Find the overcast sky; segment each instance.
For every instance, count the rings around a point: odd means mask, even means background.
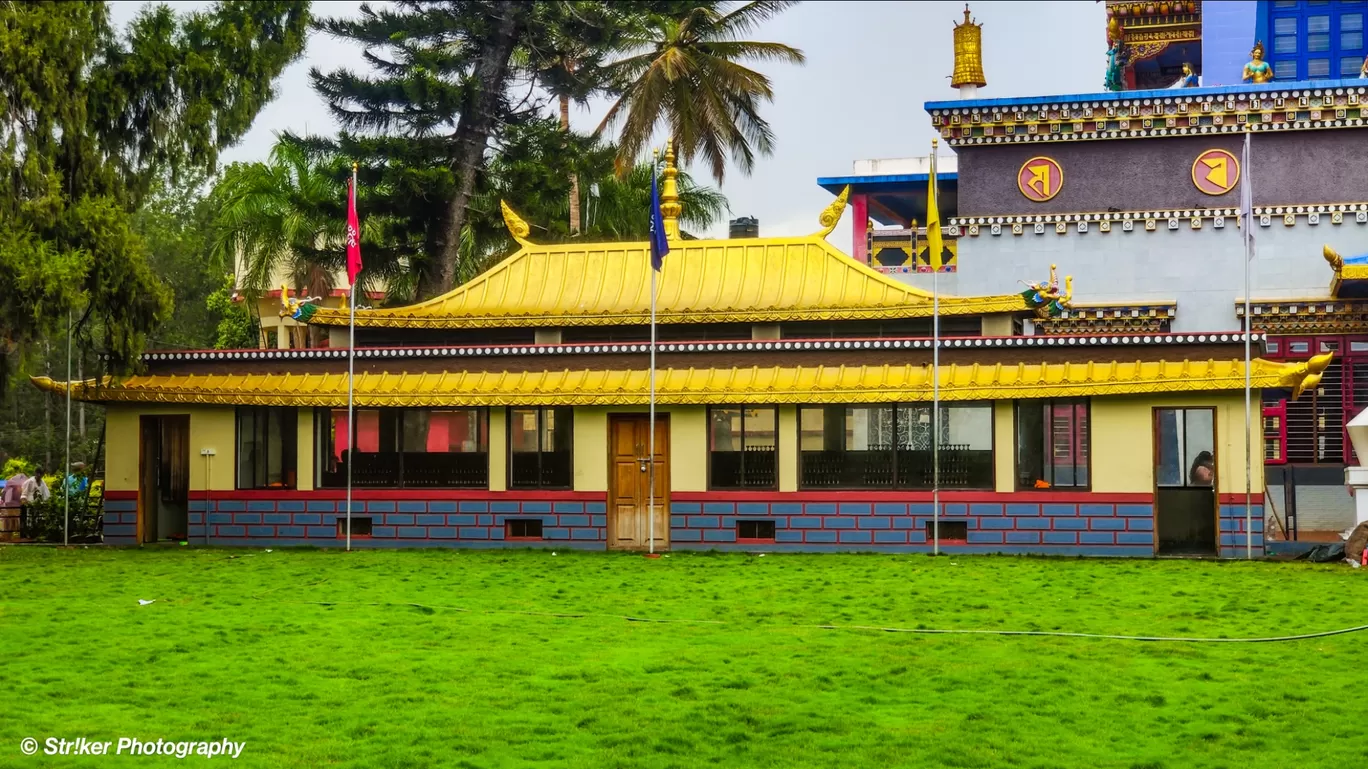
[[[855,159],[926,156],[933,133],[923,103],[956,97],[948,82],[953,63],[952,26],[963,17],[962,2],[826,2],[810,0],[784,13],[757,32],[754,39],[787,43],[806,52],[807,66],[758,65],[773,79],[775,99],[763,112],[778,136],[774,156],[759,159],[749,179],[731,170],[722,189],[731,202],[733,216],[758,216],[762,235],[800,234],[818,229],[817,217],[831,196],[815,184],[816,177],[848,174]],[[1105,72],[1105,18],[1102,2],[973,2],[970,10],[983,27],[986,87],[979,92],[983,98],[1101,91]],[[361,63],[359,48],[320,34],[311,35],[304,58],[286,70],[278,84],[278,98],[261,113],[244,141],[222,155],[225,162],[265,158],[279,131],[330,133],[337,129],[321,99],[310,88],[307,75],[310,66],[327,70]],[[313,2],[316,16],[355,15],[360,2]],[[572,114],[572,124],[585,129],[596,126],[606,105],[593,104]],[[133,17],[144,2],[115,2],[112,17],[120,25]],[[831,239],[844,250],[850,250],[848,213]],[[172,7],[189,9],[208,5],[204,2],[172,2]],[[725,221],[712,234],[725,235]]]

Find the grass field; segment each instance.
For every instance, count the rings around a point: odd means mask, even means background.
[[[379,552],[45,549],[0,548],[0,767],[185,764],[174,758],[23,757],[24,737],[246,741],[237,765],[269,767],[694,767],[707,765],[785,767],[1235,767],[1362,766],[1368,755],[1362,728],[1366,633],[1280,644],[1166,644],[1035,637],[933,636],[811,627],[816,624],[1225,636],[1288,634],[1365,624],[1368,576],[1337,565],[1072,560],[981,557],[679,554],[653,561],[636,556],[582,553],[417,551]],[[680,620],[673,623],[630,622],[607,614]]]

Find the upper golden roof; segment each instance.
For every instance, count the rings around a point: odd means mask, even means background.
[[[663,323],[702,322],[762,322],[928,317],[932,314],[931,294],[879,273],[839,252],[816,234],[801,237],[673,242],[658,280],[657,321]],[[649,323],[651,274],[648,243],[628,243],[525,245],[517,253],[453,291],[428,301],[399,308],[356,311],[356,326],[428,328],[605,325]],[[943,316],[1022,311],[1031,309],[1020,295],[973,298],[941,296],[940,307]],[[347,325],[346,311],[320,308],[309,321],[316,324]]]
[[[931,294],[874,271],[837,250],[825,240],[845,208],[848,189],[822,212],[820,232],[796,237],[713,240],[673,240],[658,279],[657,320],[661,323],[704,322],[760,322],[925,317],[932,315]],[[405,307],[356,311],[356,326],[423,328],[529,327],[642,324],[649,322],[651,273],[648,242],[540,245],[527,240],[530,228],[504,203],[504,216],[520,250],[479,276],[438,298]],[[940,298],[941,315],[960,315],[1025,311],[1035,308],[1021,295]],[[347,326],[347,311],[320,307],[307,321],[314,324]]]
[[[354,376],[355,404],[360,407],[444,407],[520,405],[645,405],[649,399],[649,370],[566,370],[514,372],[364,373]],[[948,401],[984,400],[1240,390],[1246,385],[1242,360],[1173,361],[1033,364],[949,365],[939,367],[940,397]],[[932,400],[931,366],[910,364],[874,366],[774,366],[743,368],[672,368],[657,371],[656,401],[663,404],[879,403]],[[155,375],[76,383],[71,394],[78,399],[105,402],[346,407],[348,376],[344,373],[306,374]],[[1280,363],[1255,358],[1251,370],[1251,387],[1292,389],[1294,397],[1316,386],[1332,355],[1326,354],[1302,362]],[[43,377],[32,380],[40,389],[65,393],[67,385]]]

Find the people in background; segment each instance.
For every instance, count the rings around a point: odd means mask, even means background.
[[[1214,479],[1214,457],[1210,451],[1202,451],[1196,457],[1190,470],[1189,477],[1190,486],[1212,486]]]
[[[23,472],[19,472],[5,481],[5,486],[0,491],[0,537],[10,538],[16,535],[20,530],[21,496],[23,487],[28,478]]]
[[[68,475],[66,481],[66,487],[68,495],[78,495],[86,492],[89,487],[90,480],[86,470],[86,465],[80,461],[72,464],[71,471]]]
[[[50,499],[50,491],[43,477],[44,471],[43,466],[38,466],[32,475],[25,480],[21,488],[21,506],[28,506],[36,502],[42,502]]]

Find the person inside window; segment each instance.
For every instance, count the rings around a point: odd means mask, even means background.
[[[1210,451],[1202,451],[1197,456],[1190,470],[1189,477],[1189,484],[1195,486],[1212,486],[1214,478],[1214,457]]]

